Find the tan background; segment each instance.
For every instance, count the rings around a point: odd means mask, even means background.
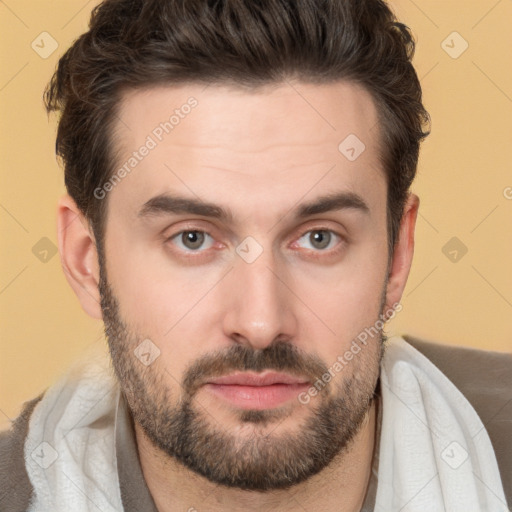
[[[424,88],[425,103],[433,118],[432,133],[423,146],[417,180],[413,189],[422,199],[418,223],[415,261],[402,302],[403,310],[388,327],[389,334],[410,333],[448,343],[505,351],[512,351],[512,113],[512,68],[510,64],[512,0],[432,1],[398,0],[392,3],[400,19],[412,28],[418,42],[415,63]],[[42,105],[42,92],[61,54],[86,27],[89,15],[96,1],[71,0],[47,2],[7,0],[0,2],[1,57],[0,84],[1,133],[0,138],[1,178],[0,193],[1,253],[0,286],[0,428],[17,415],[22,402],[43,391],[87,346],[103,343],[102,324],[89,318],[81,309],[62,273],[58,255],[53,254],[56,242],[55,211],[57,198],[64,192],[62,171],[54,158],[54,122],[49,123]],[[48,32],[59,46],[50,56],[52,42]]]

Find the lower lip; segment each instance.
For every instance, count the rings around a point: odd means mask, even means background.
[[[209,383],[204,386],[213,393],[227,401],[231,404],[241,409],[262,410],[275,408],[293,399],[297,399],[298,395],[307,389],[309,384],[305,383],[299,384],[276,384],[264,386],[230,385],[225,385]]]

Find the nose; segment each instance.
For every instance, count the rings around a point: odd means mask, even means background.
[[[297,320],[293,309],[294,296],[292,290],[288,286],[286,278],[282,268],[276,265],[271,250],[266,250],[254,261],[249,263],[237,256],[233,270],[230,273],[228,286],[226,292],[229,297],[223,322],[224,334],[238,343],[250,346],[254,349],[263,349],[276,340],[288,341],[296,336]]]

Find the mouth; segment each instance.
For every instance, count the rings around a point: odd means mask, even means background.
[[[204,385],[205,389],[217,397],[240,409],[262,410],[275,408],[297,398],[298,394],[307,389],[311,384],[308,379],[284,373],[270,372],[261,373],[243,372],[237,372],[229,375],[211,379]]]

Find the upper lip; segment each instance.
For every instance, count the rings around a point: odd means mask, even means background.
[[[258,386],[266,386],[274,384],[304,384],[309,382],[308,379],[284,373],[272,372],[267,372],[260,373],[244,372],[238,372],[225,376],[210,379],[207,383],[221,385],[235,385]]]

